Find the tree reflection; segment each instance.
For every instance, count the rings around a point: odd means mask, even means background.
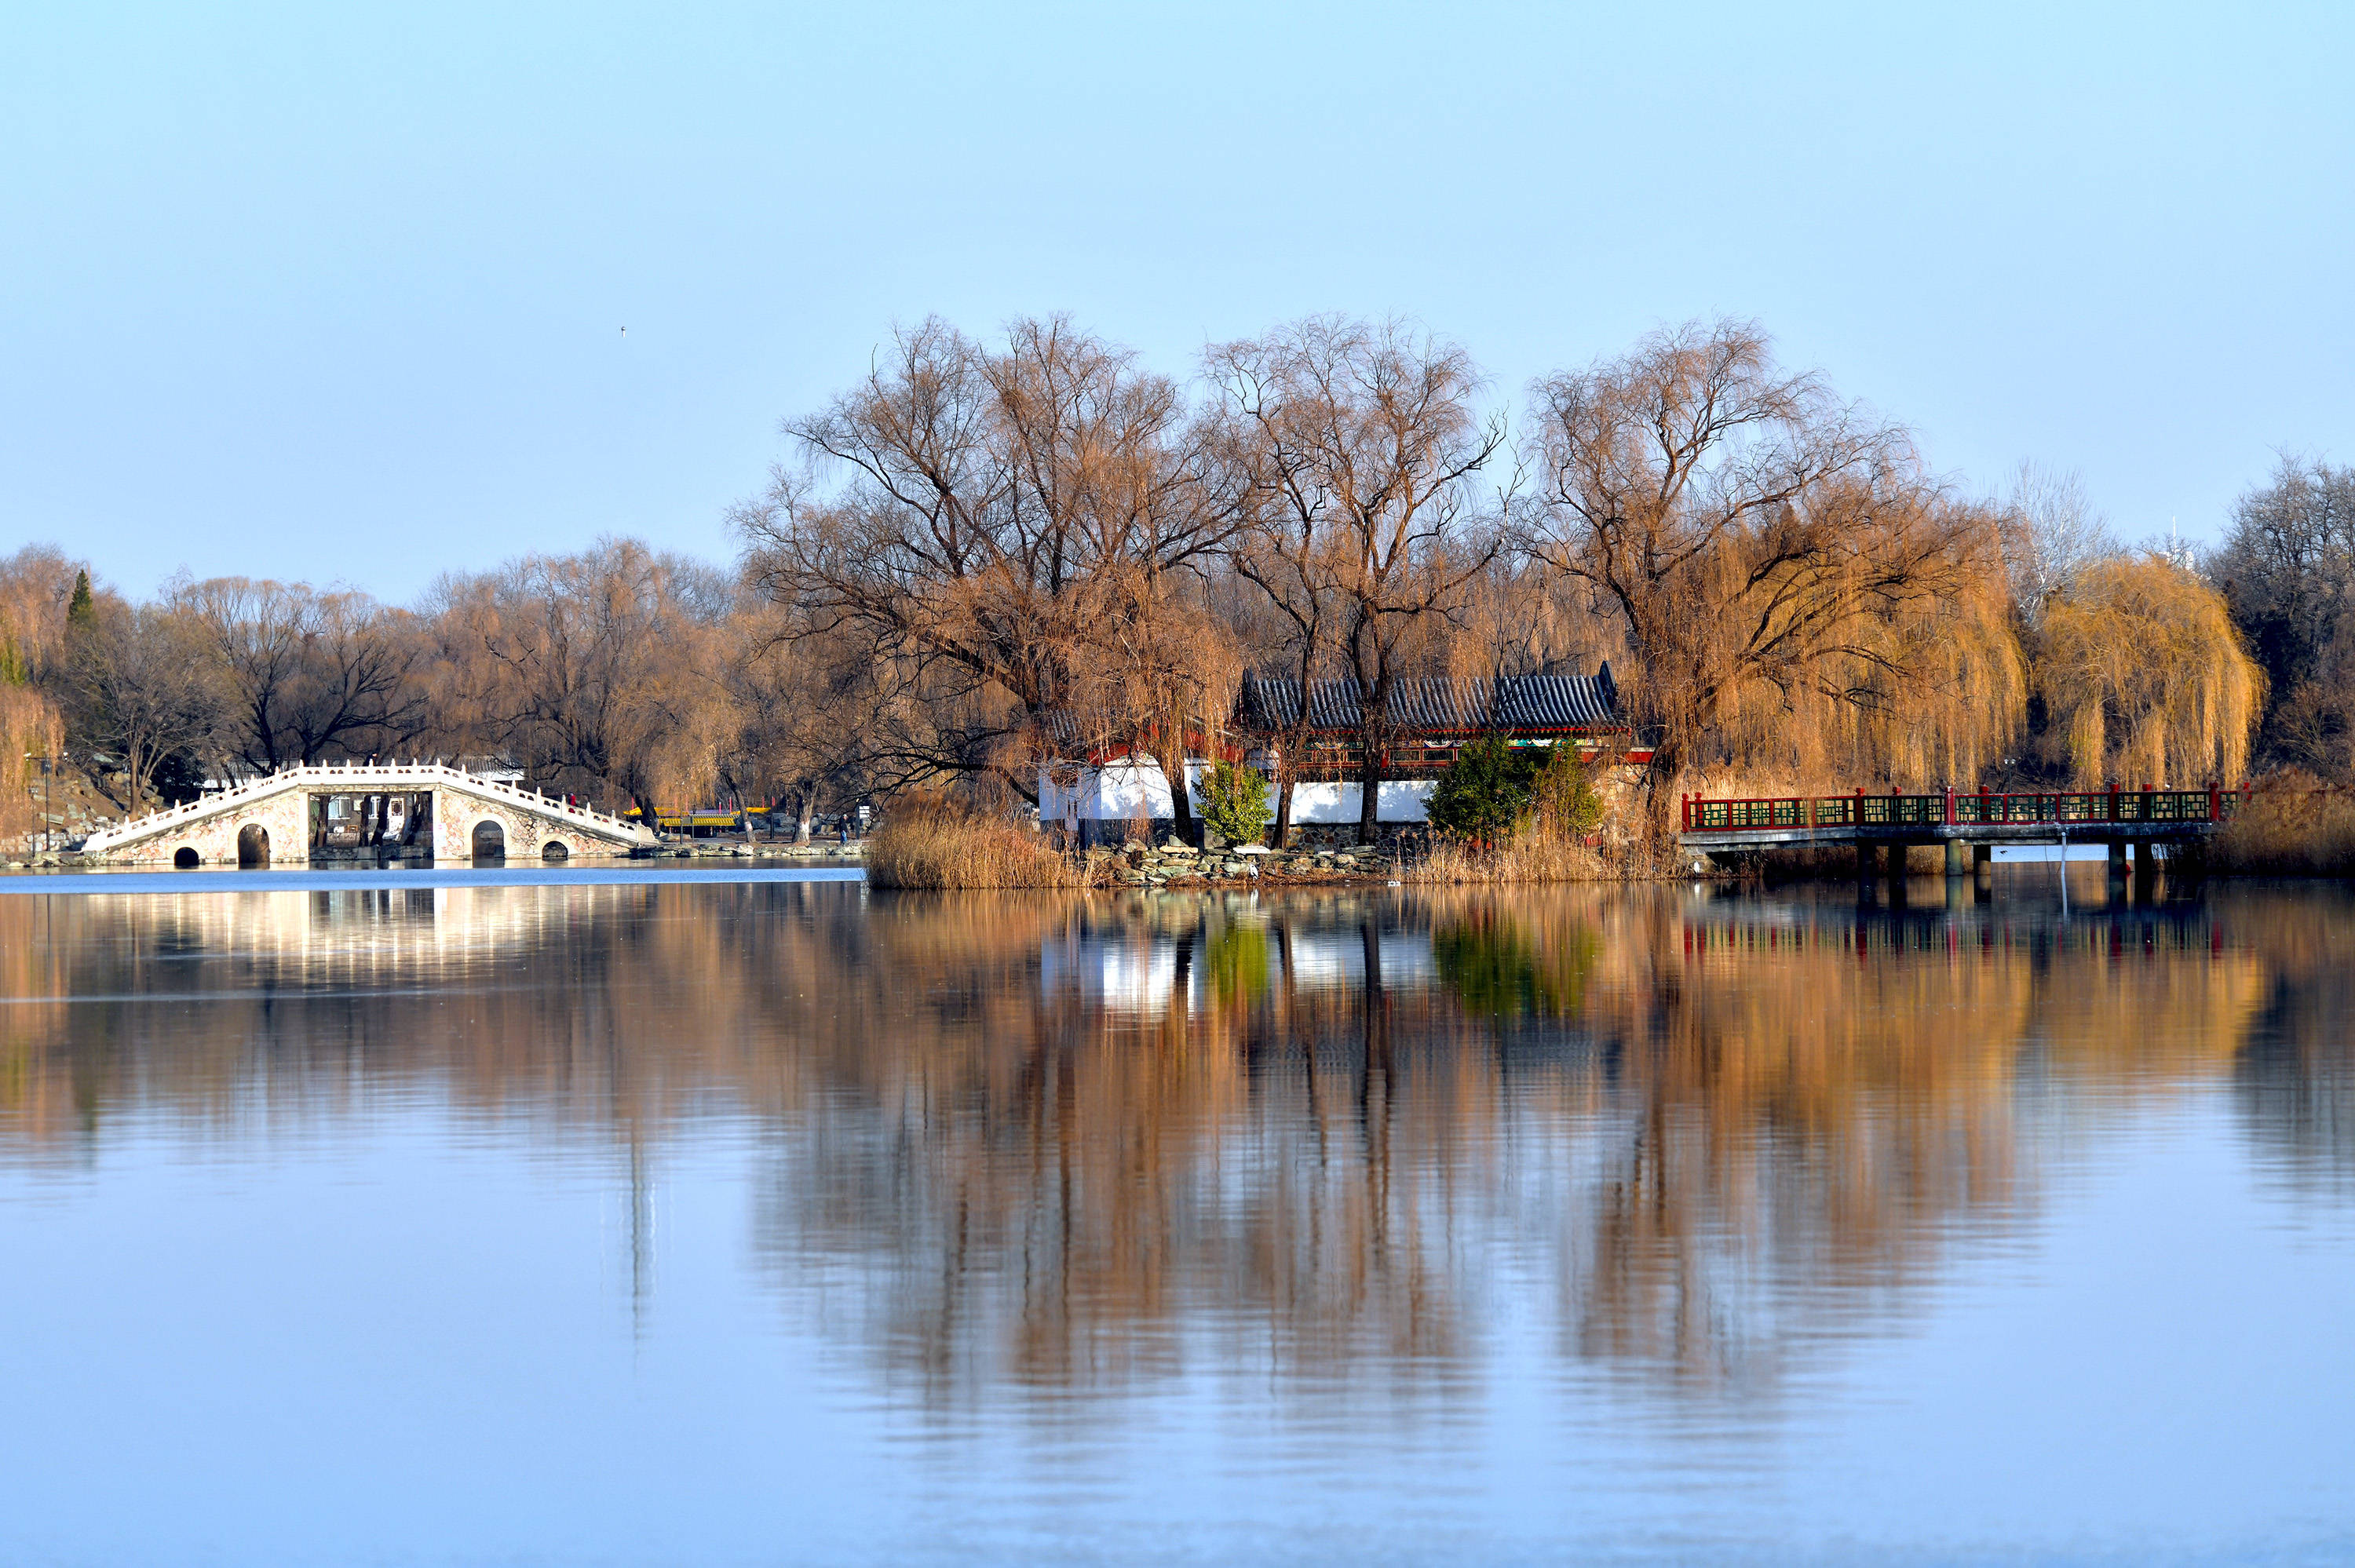
[[[1348,1396],[1452,1387],[1493,1345],[1503,1277],[1552,1279],[1563,1357],[1699,1398],[1774,1399],[1843,1335],[1906,1317],[1963,1236],[2002,1234],[2033,1212],[2047,1162],[2150,1099],[2229,1084],[2259,1139],[2298,1181],[2348,1192],[2355,1160],[2345,1022],[2355,1011],[2355,913],[2343,896],[2237,895],[2066,923],[2032,909],[1913,915],[1646,890],[1232,897],[887,896],[840,884],[453,888],[380,892],[0,898],[0,1160],[69,1163],[133,1116],[197,1139],[412,1112],[419,1104],[627,1170],[635,1207],[666,1154],[717,1114],[762,1128],[753,1256],[794,1311],[812,1306],[888,1372],[944,1406],[1004,1386],[1059,1396],[1212,1366]],[[634,1292],[660,1289],[634,1243]]]

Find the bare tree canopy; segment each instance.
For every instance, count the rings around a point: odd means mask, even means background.
[[[471,718],[478,733],[513,754],[530,778],[572,792],[618,795],[645,808],[701,794],[716,782],[720,756],[735,743],[737,713],[721,676],[720,625],[729,605],[725,579],[696,563],[653,552],[635,541],[609,539],[580,556],[527,556],[482,577],[444,580],[438,617],[449,674],[442,699]]]
[[[1017,322],[995,352],[935,320],[901,334],[867,380],[818,412],[785,424],[802,461],[777,473],[764,497],[738,510],[751,581],[793,608],[808,634],[853,633],[950,719],[932,738],[911,736],[919,767],[949,773],[992,768],[1026,790],[1020,747],[1050,713],[1073,704],[1081,673],[1101,650],[1095,634],[1145,579],[1207,563],[1239,526],[1244,496],[1216,424],[1193,418],[1175,382],[1136,369],[1133,356],[1058,319]]]
[[[389,752],[413,740],[425,726],[424,698],[410,676],[421,649],[399,615],[355,591],[316,591],[308,585],[227,577],[181,586],[171,596],[202,630],[210,661],[229,691],[234,714],[229,744],[245,768],[261,773],[341,754]]]
[[[204,758],[217,756],[225,715],[206,656],[202,630],[189,615],[166,604],[131,605],[109,594],[97,599],[91,621],[68,637],[72,727],[85,752],[85,772],[131,814],[152,800],[158,770],[176,753]],[[120,779],[119,794],[109,781]]]
[[[2090,567],[2119,554],[2106,520],[2091,503],[2082,474],[2073,471],[2061,471],[2033,461],[2023,461],[2017,470],[2003,511],[2003,544],[2016,611],[2031,630],[2041,625],[2047,608]]]
[[[1909,627],[1922,613],[1963,599],[1975,576],[1996,567],[1988,521],[1978,510],[1951,505],[1922,471],[1907,433],[1835,398],[1818,376],[1779,370],[1764,334],[1752,323],[1719,321],[1654,334],[1624,356],[1540,382],[1532,390],[1539,409],[1524,451],[1538,490],[1521,515],[1527,549],[1560,575],[1588,587],[1618,613],[1636,668],[1635,704],[1657,739],[1657,778],[1679,772],[1712,726],[1762,685],[1786,705],[1806,693],[1839,704],[1885,701],[1887,682],[1912,680],[1934,641]]]
[[[2341,779],[2355,776],[2355,467],[2334,467],[2319,461],[2283,456],[2268,483],[2254,489],[2238,502],[2223,547],[2208,562],[2208,575],[2221,588],[2253,652],[2271,681],[2275,699],[2264,724],[2261,744],[2269,761],[2297,765]]]
[[[1478,482],[1508,439],[1501,414],[1482,418],[1474,405],[1484,381],[1464,349],[1391,322],[1372,323],[1319,316],[1210,351],[1209,370],[1247,433],[1262,498],[1232,556],[1233,569],[1260,588],[1282,620],[1294,674],[1305,683],[1327,666],[1354,683],[1359,700],[1360,842],[1374,837],[1393,687],[1429,650],[1423,645],[1500,551],[1499,512]],[[1289,776],[1279,787],[1278,840],[1289,826]],[[1297,734],[1280,745],[1285,757],[1299,751]]]

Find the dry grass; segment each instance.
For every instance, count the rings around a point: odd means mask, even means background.
[[[2258,782],[2235,817],[2203,847],[2200,858],[2211,874],[2355,876],[2355,791],[2326,787],[2321,780],[2299,769],[2283,769]]]
[[[1035,832],[998,816],[976,810],[941,796],[921,795],[896,799],[868,842],[865,858],[869,883],[879,887],[938,890],[987,888],[1080,888],[1091,885],[1088,868],[1051,848]]]
[[[1437,838],[1430,851],[1405,869],[1402,879],[1413,883],[1455,885],[1553,883],[1614,880],[1625,874],[1587,845],[1553,834],[1525,831],[1499,846],[1483,847],[1448,837]]]

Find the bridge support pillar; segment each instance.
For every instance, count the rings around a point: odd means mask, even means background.
[[[1984,842],[1972,845],[1973,873],[1975,885],[1982,891],[1991,887],[1992,860],[1992,845]]]
[[[1965,874],[1965,844],[1959,840],[1948,839],[1945,843],[1945,874],[1950,879],[1958,879]]]
[[[2126,846],[2123,841],[2112,841],[2107,846],[2107,866],[2109,880],[2114,884],[2124,884],[2127,869]]]
[[[2149,901],[2153,892],[2157,868],[2155,847],[2149,841],[2137,841],[2134,852],[2134,872],[2135,895],[2137,903]]]

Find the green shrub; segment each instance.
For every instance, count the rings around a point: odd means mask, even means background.
[[[1457,757],[1437,782],[1427,810],[1433,826],[1458,837],[1486,841],[1504,837],[1529,807],[1540,760],[1527,748],[1513,747],[1502,735],[1484,735],[1462,747]]]
[[[1593,788],[1583,759],[1575,743],[1557,741],[1538,770],[1531,787],[1531,805],[1537,827],[1543,832],[1564,839],[1582,839],[1601,826],[1606,810],[1602,798]]]
[[[1575,745],[1565,740],[1549,747],[1514,747],[1502,736],[1491,734],[1468,743],[1436,784],[1428,810],[1430,820],[1438,829],[1463,839],[1487,842],[1503,840],[1526,822],[1544,834],[1567,840],[1583,836],[1600,824],[1604,811]]]
[[[1199,785],[1203,818],[1209,826],[1230,842],[1241,845],[1258,842],[1271,819],[1265,778],[1255,769],[1221,759],[1204,776]]]

